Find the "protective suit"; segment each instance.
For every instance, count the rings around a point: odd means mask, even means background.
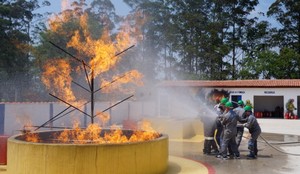
[[[218,152],[218,147],[214,139],[214,133],[217,127],[215,120],[211,117],[213,116],[205,116],[201,118],[203,124],[204,130],[204,146],[203,153],[209,155],[216,155]]]
[[[245,113],[248,119],[247,122],[243,126],[249,129],[249,133],[251,134],[251,137],[248,142],[248,148],[250,152],[247,156],[248,158],[252,158],[253,159],[257,157],[258,150],[257,147],[257,139],[261,133],[261,129],[258,123],[256,118],[252,115],[252,108],[250,106],[246,106],[245,109]]]
[[[244,107],[244,102],[242,100],[238,101],[238,103],[239,107],[238,107],[232,110],[239,116],[239,120],[238,125],[242,125],[242,124],[247,122],[247,119],[244,113],[245,112]],[[237,131],[236,140],[237,146],[238,148],[241,142],[244,130],[244,127],[242,126],[237,126]]]
[[[222,137],[223,131],[223,126],[221,122],[222,118],[222,114],[223,114],[225,109],[225,105],[228,101],[228,98],[222,98],[220,102],[220,103],[215,106],[214,107],[214,108],[216,112],[217,116],[215,120],[216,132],[215,139],[216,137],[217,144],[220,148],[221,146]]]
[[[223,137],[222,137],[220,153],[217,157],[224,159],[228,159],[227,156],[227,149],[230,145],[231,150],[233,154],[236,158],[239,158],[240,155],[238,150],[235,138],[236,136],[237,130],[237,126],[238,116],[232,109],[232,103],[230,102],[228,102],[225,104],[226,110],[222,117],[222,121],[221,122],[224,127],[223,128]]]
[[[296,110],[296,109],[293,103],[295,101],[293,99],[289,99],[287,103],[286,102],[286,106],[287,112],[291,115],[289,116],[294,116],[294,112],[292,111]]]

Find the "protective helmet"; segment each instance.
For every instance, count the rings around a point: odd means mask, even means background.
[[[244,102],[241,100],[239,100],[238,103],[238,105],[244,105]]]
[[[247,106],[244,107],[244,110],[247,111],[252,111],[252,107],[247,105]]]
[[[230,101],[226,102],[225,107],[230,108],[234,107],[233,106],[232,102],[228,102]]]
[[[228,101],[228,98],[223,97],[220,102],[220,103],[225,105]]]

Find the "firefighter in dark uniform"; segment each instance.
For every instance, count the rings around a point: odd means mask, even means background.
[[[201,119],[203,124],[204,130],[204,145],[203,154],[210,155],[214,155],[218,154],[218,147],[214,139],[214,134],[217,127],[215,120],[211,117],[213,116],[206,113],[203,114],[207,116],[202,116]]]
[[[221,123],[221,115],[224,113],[225,109],[225,105],[228,101],[228,98],[223,97],[220,102],[220,103],[215,106],[214,105],[214,110],[215,108],[217,115],[217,119],[216,117],[215,123],[216,129],[215,138],[217,142],[217,144],[219,147],[219,148],[221,147],[222,133],[223,129],[223,125]]]
[[[239,118],[235,112],[233,110],[233,106],[231,102],[227,102],[225,105],[225,111],[223,115],[222,114],[222,118],[221,122],[224,127],[223,128],[223,135],[221,143],[221,147],[219,155],[218,154],[217,158],[226,159],[228,159],[227,154],[227,150],[229,145],[234,156],[234,158],[239,159],[240,157],[235,138],[236,137],[237,129],[237,122]]]
[[[249,133],[251,134],[251,137],[248,142],[248,148],[250,152],[247,156],[247,157],[251,159],[255,159],[257,156],[258,151],[257,146],[257,139],[261,133],[261,129],[258,123],[256,118],[253,116],[252,112],[252,108],[249,106],[245,106],[244,111],[245,109],[245,114],[247,117],[247,123],[244,123],[243,126],[249,129]]]
[[[237,146],[238,148],[241,142],[244,130],[244,127],[243,126],[239,126],[239,125],[243,125],[242,124],[247,122],[247,119],[244,112],[245,112],[244,107],[244,102],[241,100],[239,100],[238,103],[238,107],[233,110],[237,113],[236,114],[240,117],[240,120],[237,127],[237,131],[236,140]]]

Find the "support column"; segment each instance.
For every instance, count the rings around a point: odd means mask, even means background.
[[[53,110],[53,103],[50,103],[49,110],[49,120],[53,118],[54,111]],[[52,130],[53,124],[52,120],[49,124],[49,125],[51,128]]]
[[[4,127],[5,119],[4,121],[5,113],[5,104],[0,104],[0,135],[3,135],[4,133]]]

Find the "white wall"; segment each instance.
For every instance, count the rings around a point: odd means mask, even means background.
[[[220,91],[224,90],[230,92],[230,98],[234,95],[240,95],[243,101],[250,100],[253,105],[254,105],[254,109],[261,112],[265,110],[274,111],[276,106],[280,106],[285,107],[285,103],[287,103],[289,99],[294,98],[294,103],[296,107],[298,102],[297,96],[300,96],[300,89],[296,88],[213,88],[202,88],[202,92],[209,94],[212,90],[216,89]],[[178,97],[174,97],[174,94],[170,94],[162,91],[169,91],[163,88],[162,88],[159,101],[158,99],[159,111],[161,112],[158,114],[162,117],[172,117],[176,114],[178,117],[182,117],[190,113],[183,114],[180,112],[176,111],[176,109],[183,110],[182,108],[185,101]],[[182,87],[182,89],[177,91],[185,90],[186,92],[182,95],[188,95],[192,94],[188,91],[193,88],[186,87]],[[254,96],[257,96],[263,100],[254,102]],[[198,106],[203,104],[203,99],[199,101],[192,101],[197,102]],[[187,106],[192,106],[189,102]],[[178,106],[178,101],[181,102]],[[176,87],[177,89],[181,87]],[[272,96],[273,98],[269,98]],[[165,103],[168,102],[168,104]],[[192,109],[187,109],[190,110]]]
[[[240,95],[242,96],[242,100],[244,101],[248,99],[250,100],[252,104],[256,107],[254,101],[254,96],[283,96],[283,105],[284,107],[286,102],[287,103],[290,98],[294,99],[294,103],[296,107],[297,103],[297,96],[300,96],[300,89],[298,88],[217,88],[215,89],[222,90],[227,90],[233,92],[229,95]],[[209,91],[216,88],[207,88],[208,92]],[[277,104],[275,100],[274,103],[275,101],[274,105],[278,105],[278,102]],[[263,106],[263,102],[258,104],[262,104]]]
[[[50,119],[50,103],[44,102],[46,103],[5,103],[4,128],[4,134],[11,135],[21,133],[17,130],[22,130],[24,125],[30,125],[39,126],[41,125]],[[121,124],[123,120],[129,119],[138,121],[146,117],[151,117],[156,116],[155,114],[156,112],[155,103],[151,102],[138,102],[126,101],[105,112],[111,114],[111,124]],[[72,127],[74,120],[80,121],[81,125],[85,127],[84,122],[88,124],[90,123],[90,117],[84,116],[84,114],[76,110],[75,111],[61,118],[53,123],[53,126],[60,126]],[[95,114],[100,111],[102,111],[115,103],[101,102],[95,102]],[[55,116],[66,108],[68,107],[61,103],[53,103],[53,116]],[[88,104],[85,112],[90,113],[90,107]],[[95,122],[100,122],[96,117]],[[74,108],[70,108],[67,112]],[[84,108],[79,108],[84,111]]]

